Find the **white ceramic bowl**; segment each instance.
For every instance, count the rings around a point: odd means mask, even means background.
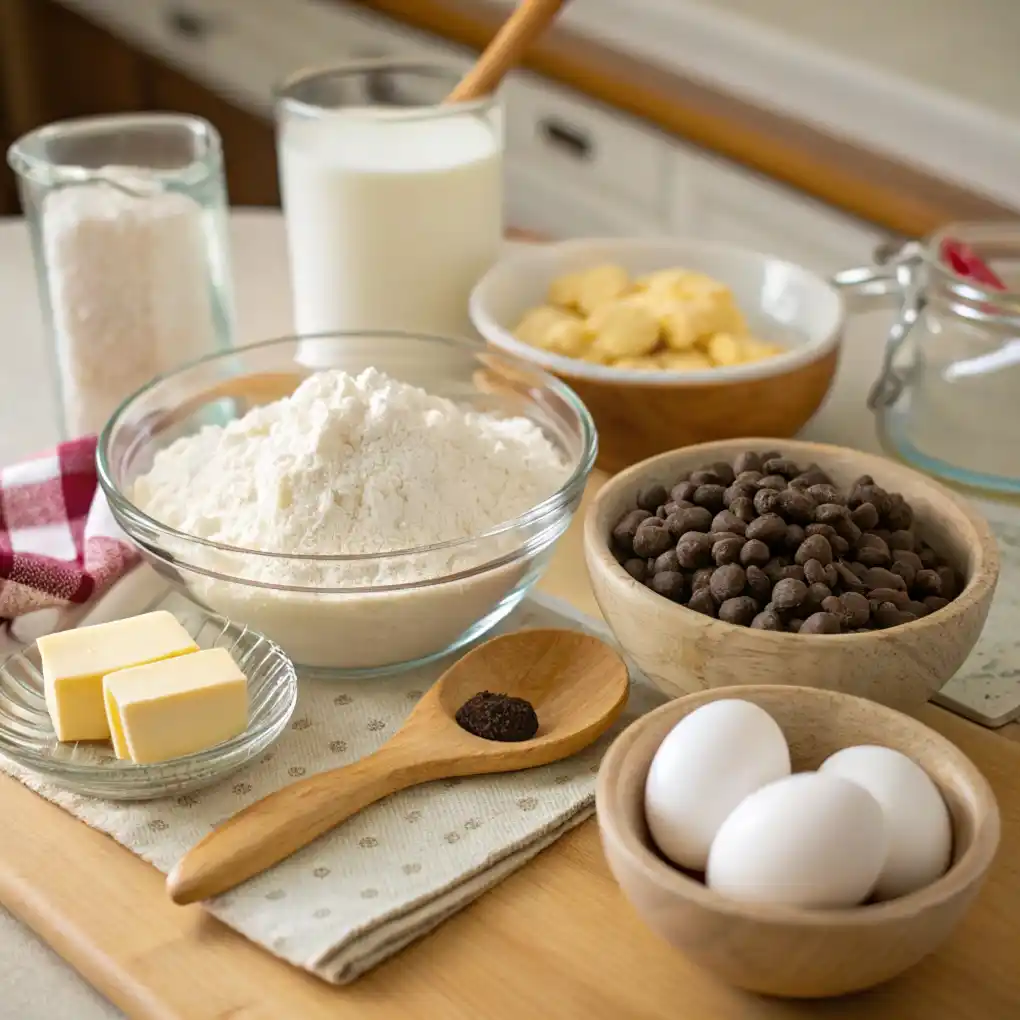
[[[828,280],[798,265],[747,249],[692,238],[577,239],[519,251],[498,262],[475,287],[469,302],[474,327],[493,346],[556,373],[576,390],[592,413],[600,434],[600,466],[614,471],[652,455],[687,444],[752,435],[791,436],[803,426],[825,398],[835,370],[845,308],[839,292]],[[790,348],[784,353],[755,363],[693,372],[647,372],[602,366],[546,352],[517,340],[512,333],[527,310],[544,303],[549,284],[558,276],[607,263],[619,264],[634,276],[677,266],[706,273],[730,287],[754,334]]]

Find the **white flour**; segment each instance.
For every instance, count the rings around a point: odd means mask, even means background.
[[[524,418],[501,419],[473,412],[369,368],[356,377],[335,370],[308,377],[290,398],[257,408],[225,426],[210,426],[158,453],[150,472],[136,481],[133,496],[140,509],[180,531],[248,549],[291,554],[348,554],[381,553],[478,536],[519,515],[555,493],[569,475],[570,465],[535,424]],[[441,650],[486,613],[495,608],[534,565],[528,556],[482,576],[403,592],[365,592],[328,596],[247,587],[188,574],[194,593],[208,605],[273,637],[302,664],[332,668],[364,668],[411,660]],[[321,564],[204,552],[200,566],[269,583],[321,587],[368,587],[434,579],[479,565],[524,545],[519,535],[495,537],[460,550],[432,552],[371,565]]]
[[[187,195],[163,192],[155,178],[141,170],[110,167],[98,172],[131,188],[136,194],[102,181],[66,186],[49,194],[43,204],[41,221],[43,252],[60,371],[65,428],[71,436],[98,431],[123,399],[158,374],[213,350],[215,338],[209,260],[201,206]]]

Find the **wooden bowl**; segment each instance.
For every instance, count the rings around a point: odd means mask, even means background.
[[[687,444],[752,435],[792,436],[809,420],[827,394],[835,372],[844,320],[843,300],[830,282],[806,269],[762,253],[712,242],[678,238],[631,238],[570,241],[542,246],[504,258],[479,282],[471,296],[470,309],[473,326],[490,344],[551,371],[570,385],[589,408],[600,434],[599,467],[612,473],[645,458]],[[545,352],[515,339],[513,331],[526,311],[543,303],[550,282],[559,275],[606,263],[621,265],[633,276],[678,265],[704,272],[730,286],[754,333],[789,346],[787,353],[755,363],[695,372],[646,372],[602,366]]]
[[[927,477],[887,459],[839,447],[789,440],[742,439],[688,447],[649,459],[610,479],[601,489],[584,519],[584,545],[588,570],[599,606],[624,650],[665,693],[675,697],[706,689],[748,684],[776,684],[821,687],[866,697],[908,712],[928,701],[958,670],[976,642],[986,618],[998,576],[999,560],[995,539],[984,521],[964,500]],[[633,507],[637,490],[650,483],[672,484],[679,475],[715,461],[728,461],[744,450],[778,449],[802,465],[816,461],[840,485],[870,473],[881,487],[902,493],[913,506],[919,533],[957,568],[966,581],[964,591],[944,608],[916,621],[882,631],[841,635],[806,635],[755,630],[718,621],[658,596],[626,573],[612,555],[607,540],[612,526],[625,510]]]
[[[700,966],[731,985],[761,993],[791,997],[825,997],[863,990],[895,977],[938,948],[948,938],[976,896],[990,868],[999,839],[1000,819],[993,793],[978,769],[951,743],[915,719],[858,697],[814,688],[751,686],[701,692],[669,703],[636,721],[617,738],[600,765],[596,804],[603,845],[611,871],[632,904],[649,926]],[[849,909],[815,910],[733,902],[666,862],[654,848],[644,819],[644,787],[651,760],[664,737],[681,718],[708,702],[729,696],[756,702],[776,719],[789,742],[795,771],[812,770],[838,749],[860,744],[876,744],[899,750],[920,764],[938,785],[950,809],[954,835],[953,862],[948,872],[934,883],[903,898]]]

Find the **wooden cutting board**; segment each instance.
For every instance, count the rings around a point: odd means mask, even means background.
[[[820,1003],[793,1003],[760,999],[728,989],[701,973],[643,926],[615,886],[603,860],[595,822],[586,823],[441,928],[349,987],[338,989],[283,963],[193,907],[177,908],[164,896],[162,875],[127,851],[8,778],[0,776],[0,900],[131,1017],[147,1020],[508,1020],[531,1016],[552,1020],[676,1020],[788,1020],[860,1017],[875,1020],[997,1020],[1018,1015],[1020,984],[1020,746],[931,706],[922,717],[964,750],[984,772],[996,792],[1003,815],[1003,841],[994,870],[976,905],[947,947],[902,978],[865,995]],[[579,518],[561,545],[543,588],[597,615],[582,564]]]

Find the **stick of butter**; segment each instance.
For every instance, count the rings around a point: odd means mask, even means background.
[[[248,694],[246,677],[226,649],[216,648],[111,673],[103,679],[103,690],[106,712],[115,752],[119,758],[129,758],[136,764],[156,763],[204,750],[243,732],[248,724]]]
[[[44,683],[45,700],[58,740],[63,741],[108,739],[110,735],[103,698],[103,677],[115,671],[197,651],[197,644],[174,616],[166,611],[158,611],[126,619],[46,635],[38,640]]]

